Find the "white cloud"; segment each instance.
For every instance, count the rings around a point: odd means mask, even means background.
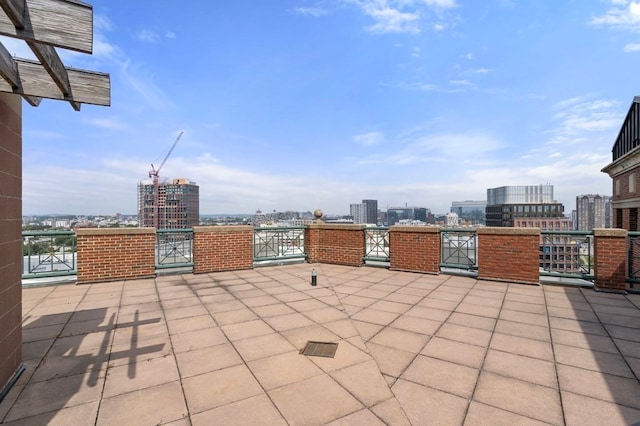
[[[318,17],[323,16],[328,14],[328,10],[317,7],[299,7],[299,8],[292,9],[294,13],[299,15],[306,16]]]
[[[631,2],[614,1],[613,3],[614,7],[601,16],[595,17],[591,20],[591,24],[596,25],[602,25],[629,30],[636,32],[640,31],[639,23],[640,25],[640,2],[631,1]]]
[[[357,144],[364,146],[371,146],[378,145],[384,143],[385,139],[384,134],[380,132],[368,132],[370,133],[361,134],[354,136],[353,139]]]
[[[87,120],[88,123],[94,126],[101,128],[115,130],[119,130],[124,129],[128,127],[128,125],[117,118],[112,118],[104,117],[102,118],[95,118]]]
[[[640,51],[640,43],[629,43],[624,46],[624,52],[636,52]]]
[[[140,40],[146,42],[152,43],[156,43],[160,40],[160,36],[156,33],[152,31],[148,30],[141,30],[141,31],[137,33],[136,37]]]

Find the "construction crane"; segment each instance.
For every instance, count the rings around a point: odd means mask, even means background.
[[[171,154],[184,132],[181,131],[177,138],[175,140],[159,167],[156,169],[152,163],[151,166],[152,171],[149,171],[149,178],[152,178],[153,182],[153,195],[154,199],[153,210],[153,224],[154,228],[158,229],[159,219],[158,221],[159,185],[159,175],[160,171],[166,162],[168,158]]]

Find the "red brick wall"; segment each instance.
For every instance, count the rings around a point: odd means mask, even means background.
[[[5,387],[20,365],[22,358],[21,348],[22,344],[21,313],[22,289],[21,285],[22,265],[22,239],[21,235],[22,217],[22,112],[21,97],[14,95],[0,93],[0,391]]]
[[[352,266],[362,266],[365,251],[363,226],[357,225],[318,224],[307,225],[305,233],[305,250],[309,263],[319,263],[336,264]]]
[[[253,265],[253,250],[254,230],[253,226],[206,226],[202,227],[194,227],[194,241],[193,254],[194,262],[193,273],[204,273],[230,270],[251,269]]]
[[[84,283],[143,278],[155,276],[155,247],[156,237],[155,228],[88,228],[84,229],[76,229],[77,239],[77,283]]]
[[[441,240],[440,229],[436,227],[392,226],[390,229],[390,264],[391,269],[404,270],[418,272],[435,274],[439,273],[439,266],[441,258]]]
[[[627,257],[627,231],[623,229],[594,229],[594,253],[595,261],[594,270],[596,279],[595,284],[598,289],[622,291],[626,289]]]
[[[513,228],[487,227],[477,229],[478,243],[478,279],[539,284],[539,262],[540,230],[536,228]]]

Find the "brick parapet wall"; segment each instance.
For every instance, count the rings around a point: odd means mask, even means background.
[[[193,256],[194,262],[193,273],[203,273],[245,269],[251,269],[253,265],[254,228],[250,226],[200,226],[194,227]]]
[[[390,268],[396,270],[402,270],[425,273],[438,274],[440,269],[439,265],[441,258],[441,238],[440,227],[391,226],[389,231],[390,245]]]
[[[362,266],[365,252],[364,231],[362,226],[358,225],[322,224],[312,224],[305,227],[305,252],[310,263],[320,263],[335,264],[351,266]]]
[[[539,262],[540,230],[536,228],[518,228],[486,227],[477,229],[477,247],[478,279],[533,284],[539,284]]]
[[[22,359],[22,330],[21,326],[22,312],[22,288],[21,284],[22,268],[22,238],[21,234],[22,224],[22,109],[21,98],[16,95],[0,93],[0,392],[5,388],[20,366]]]
[[[76,229],[77,241],[77,280],[78,284],[97,282],[155,277],[155,256],[156,234],[155,228],[82,228]]]
[[[594,229],[594,253],[595,263],[594,268],[596,288],[602,290],[624,291],[627,287],[626,281],[627,269],[627,231],[623,229]]]

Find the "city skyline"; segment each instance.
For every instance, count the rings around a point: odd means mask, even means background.
[[[587,193],[611,194],[611,179],[599,170],[611,162],[611,149],[635,92],[630,90],[640,52],[640,3],[622,0],[549,3],[499,0],[481,3],[461,0],[303,1],[256,3],[204,3],[189,9],[174,3],[110,1],[94,2],[94,55],[59,51],[68,66],[109,71],[112,81],[112,107],[85,106],[79,115],[66,104],[44,100],[38,109],[23,104],[23,214],[130,214],[136,211],[136,186],[164,156],[180,131],[186,132],[162,170],[162,177],[192,179],[200,184],[202,214],[244,214],[272,209],[345,213],[353,200],[376,198],[381,206],[423,205],[438,213],[448,212],[452,201],[482,200],[488,187],[553,183],[557,201],[571,207],[577,195]],[[23,42],[2,38],[4,45],[16,56],[32,57]]]

